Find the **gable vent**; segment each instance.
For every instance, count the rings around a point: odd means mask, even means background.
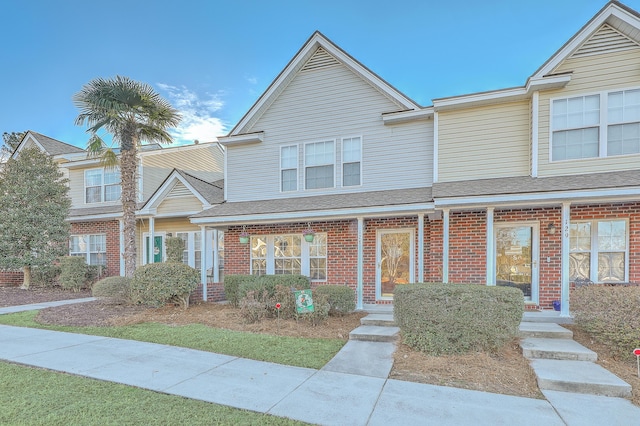
[[[605,24],[574,53],[573,57],[578,57],[594,55],[607,52],[613,52],[637,48],[639,44],[627,37],[610,26]]]
[[[318,47],[316,51],[312,56],[306,63],[302,68],[301,71],[305,71],[314,70],[321,68],[332,66],[341,64],[340,62],[331,55],[324,49],[322,47]]]
[[[177,182],[176,184],[167,195],[166,198],[180,197],[193,195],[191,191],[182,183],[181,182]]]

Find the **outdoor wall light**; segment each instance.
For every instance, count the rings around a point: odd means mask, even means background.
[[[556,233],[556,227],[553,222],[550,222],[547,227],[548,234],[550,234],[552,235]]]

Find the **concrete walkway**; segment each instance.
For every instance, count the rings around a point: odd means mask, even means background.
[[[638,424],[640,409],[629,403],[620,405],[617,397],[613,403],[600,400],[596,403],[589,401],[587,396],[564,392],[545,392],[546,400],[533,399],[387,379],[389,352],[391,342],[382,342],[388,350],[379,350],[378,342],[351,340],[322,370],[294,367],[157,344],[102,337],[7,326],[0,326],[0,360],[45,368],[225,405],[323,425],[429,425],[585,425],[594,424],[623,425]],[[588,404],[596,404],[601,413],[599,418],[583,408]],[[596,421],[606,416],[606,421]],[[564,408],[558,411],[556,404]]]

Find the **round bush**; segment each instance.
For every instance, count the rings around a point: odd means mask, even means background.
[[[130,303],[131,285],[132,280],[125,277],[116,276],[103,279],[94,284],[92,290],[92,295],[97,298],[101,302],[107,304],[123,305]]]
[[[326,295],[330,306],[329,315],[344,315],[355,310],[355,291],[350,287],[342,285],[322,285],[317,287],[314,291],[315,294],[321,294]]]
[[[155,263],[142,266],[135,271],[131,289],[132,293],[132,298],[135,302],[155,307],[159,307],[171,302],[176,303],[186,309],[189,304],[189,296],[192,291],[195,290],[200,282],[200,271],[180,263]]]

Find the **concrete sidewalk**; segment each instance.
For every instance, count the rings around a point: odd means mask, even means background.
[[[287,366],[165,345],[86,335],[0,325],[0,360],[44,368],[161,392],[323,425],[472,425],[589,425],[594,424],[623,425],[640,424],[640,409],[624,399],[544,390],[546,400],[533,399],[387,379],[394,343],[378,343],[351,341],[321,370]],[[82,299],[0,309],[0,314],[87,301]]]

